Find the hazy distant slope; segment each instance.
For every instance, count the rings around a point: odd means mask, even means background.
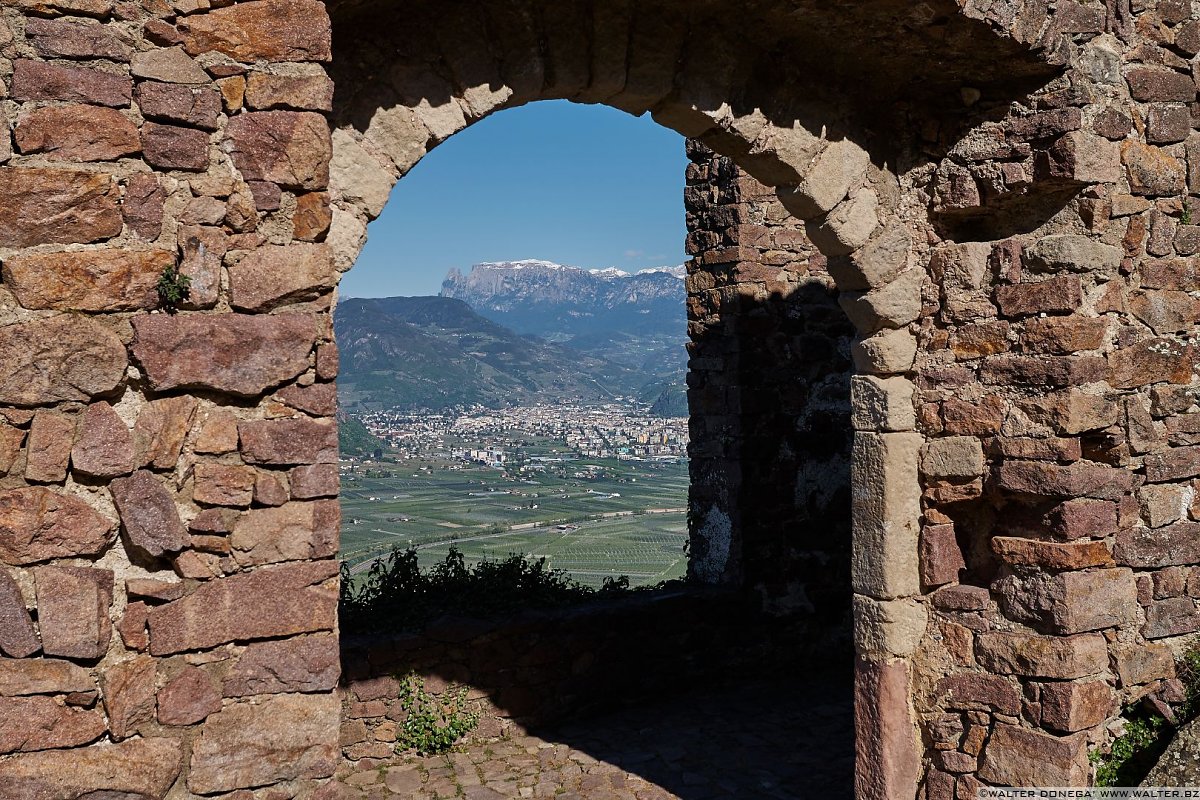
[[[637,389],[644,381],[635,370],[531,336],[522,336],[474,312],[465,302],[447,297],[400,297],[373,299],[345,299],[335,311],[335,327],[342,356],[340,390],[345,408],[360,403],[375,407],[396,406],[437,409],[454,405],[477,403],[495,407],[556,398],[598,399]]]

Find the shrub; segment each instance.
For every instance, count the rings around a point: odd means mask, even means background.
[[[356,588],[343,562],[340,600],[342,629],[350,633],[401,631],[417,629],[439,616],[450,614],[487,618],[507,615],[523,609],[543,609],[565,607],[603,598],[626,596],[630,593],[664,586],[630,588],[628,577],[606,578],[600,591],[576,582],[564,571],[549,568],[545,558],[531,559],[522,555],[512,555],[502,560],[484,560],[468,567],[462,552],[452,547],[446,558],[424,573],[419,567],[416,548],[394,548],[388,556],[376,560],[361,583]]]

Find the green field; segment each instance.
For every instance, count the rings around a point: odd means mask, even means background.
[[[549,566],[567,571],[579,582],[596,586],[607,576],[628,576],[632,585],[651,584],[685,574],[686,504],[688,482],[687,463],[664,463],[586,458],[548,464],[544,470],[523,473],[430,458],[356,465],[342,476],[342,555],[356,575],[366,571],[373,560],[394,546],[416,546],[423,567],[442,559],[451,546],[457,546],[471,562],[486,558],[498,559],[514,553],[547,558]]]

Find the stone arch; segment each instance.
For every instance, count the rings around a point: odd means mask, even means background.
[[[860,797],[948,799],[986,783],[1085,784],[1089,744],[1107,742],[1117,706],[1149,694],[1164,704],[1179,696],[1171,650],[1200,628],[1196,541],[1200,510],[1185,502],[1196,474],[1194,261],[1199,234],[1191,218],[1200,148],[1191,126],[1200,15],[1191,3],[870,0],[836,6],[798,0],[719,1],[419,2],[392,9],[363,0],[116,4],[107,0],[19,0],[0,9],[0,74],[6,135],[0,138],[0,622],[4,709],[38,730],[0,752],[0,783],[75,794],[220,795],[279,785],[301,799],[329,798],[336,747],[336,565],[333,551],[336,351],[328,331],[335,255],[348,267],[375,198],[436,139],[501,106],[554,96],[645,112],[733,157],[807,221],[863,337],[855,345],[856,623]],[[162,312],[153,284],[171,266],[193,276],[196,293],[174,316]],[[336,184],[337,224],[328,232],[329,114],[333,114],[340,174],[363,159],[365,184]]]
[[[909,137],[922,122],[963,133],[1010,99],[1045,83],[1059,68],[1053,46],[1061,34],[1039,28],[1042,53],[1032,54],[1027,36],[950,8],[923,7],[905,22],[922,33],[909,34],[896,7],[872,3],[821,29],[830,37],[860,24],[889,41],[866,49],[862,64],[847,64],[815,33],[798,33],[814,16],[755,9],[735,24],[714,8],[631,4],[474,3],[463,1],[392,11],[363,4],[333,5],[334,79],[346,92],[335,101],[331,190],[334,212],[330,237],[340,269],[348,268],[364,242],[367,223],[379,215],[395,182],[443,140],[492,113],[547,99],[606,104],[632,114],[650,113],[655,121],[730,157],[746,173],[771,189],[819,250],[841,292],[841,305],[860,334],[854,348],[854,479],[853,610],[858,667],[858,795],[865,798],[909,797],[921,779],[923,747],[912,703],[913,656],[928,621],[918,554],[922,486],[917,467],[925,440],[914,412],[914,360],[919,348],[914,326],[922,314],[935,260],[924,237],[934,224],[929,208],[966,217],[989,214],[982,196],[955,196],[952,159],[918,190],[915,175],[938,159],[912,152],[907,142],[880,133],[881,126],[902,126]],[[1077,192],[1089,179],[1071,174],[1046,176],[997,195],[1023,202]],[[698,526],[702,554],[705,534],[719,539],[726,510],[714,505]],[[716,581],[727,577],[725,557],[701,571]],[[965,107],[948,113],[928,110],[949,96]],[[780,53],[807,46],[811,53],[795,65]],[[893,92],[900,108],[881,113],[874,105]],[[991,112],[970,112],[975,97],[987,94]],[[769,22],[777,27],[758,40],[746,30]],[[895,63],[879,55],[889,44],[904,53]],[[872,91],[860,81],[882,78]]]

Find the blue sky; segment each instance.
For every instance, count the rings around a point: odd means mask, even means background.
[[[447,271],[480,262],[537,258],[589,268],[617,267],[626,270],[683,263],[685,230],[683,191],[686,162],[683,138],[646,117],[636,118],[605,106],[585,106],[563,101],[546,101],[496,113],[458,133],[434,150],[397,184],[381,217],[370,225],[368,242],[356,265],[341,282],[342,296],[365,297],[436,294]]]

